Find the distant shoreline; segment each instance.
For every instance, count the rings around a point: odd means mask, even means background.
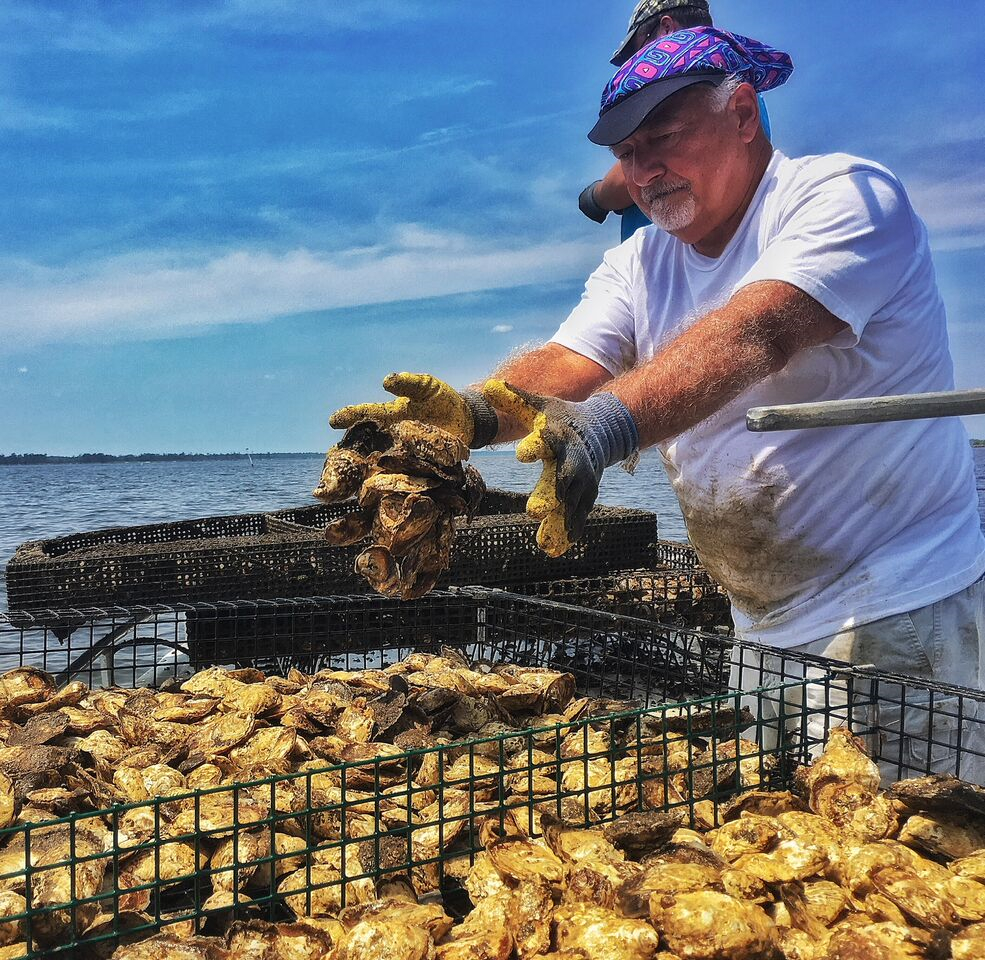
[[[220,460],[228,461],[237,460],[247,461],[251,459],[256,460],[286,459],[300,457],[323,457],[324,453],[313,451],[294,452],[240,453],[215,453],[201,454],[169,453],[161,454],[147,453],[132,455],[114,455],[98,453],[90,453],[71,456],[55,456],[43,454],[22,454],[0,455],[0,466],[40,465],[57,464],[92,464],[152,462],[178,462]],[[481,450],[472,451],[473,455],[508,452],[512,450]],[[978,448],[985,448],[985,439],[971,439],[971,446]]]
[[[210,453],[206,454],[172,453],[159,454],[149,453],[130,455],[114,455],[99,453],[90,453],[71,456],[58,456],[42,454],[20,454],[0,455],[0,466],[44,465],[55,464],[95,464],[118,463],[207,461],[215,460],[230,461],[266,460],[287,459],[301,457],[324,458],[324,452],[308,451],[294,452],[238,453]],[[513,453],[512,449],[472,451],[473,456],[500,453]],[[984,446],[985,441],[980,441]]]
[[[147,453],[132,455],[114,455],[99,453],[90,453],[73,456],[54,456],[43,454],[22,454],[0,455],[0,465],[33,465],[87,463],[97,464],[123,462],[176,462],[210,460],[247,460],[280,459],[299,457],[323,457],[324,453],[310,452],[273,452],[269,453],[217,453],[201,454],[169,453],[161,454]]]

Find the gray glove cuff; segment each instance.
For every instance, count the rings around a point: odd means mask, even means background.
[[[608,466],[628,459],[639,447],[638,429],[632,416],[623,403],[612,393],[599,393],[592,396],[581,405],[589,428],[584,437],[590,455],[593,459],[598,473]]]
[[[600,206],[597,202],[594,194],[595,188],[601,181],[597,180],[586,187],[580,194],[578,200],[579,208],[584,215],[590,219],[598,223],[603,223],[607,217],[609,212]]]
[[[459,392],[468,407],[473,419],[473,436],[469,446],[473,449],[477,449],[487,446],[493,442],[499,430],[499,424],[498,415],[495,409],[480,392],[471,390],[464,390]]]

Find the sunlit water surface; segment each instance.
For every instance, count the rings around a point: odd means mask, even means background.
[[[20,542],[111,526],[126,526],[179,520],[213,515],[258,512],[314,502],[309,493],[320,475],[322,456],[314,454],[281,459],[232,460],[93,464],[56,464],[40,466],[0,466],[0,570],[4,568]],[[686,540],[686,529],[677,503],[656,453],[645,454],[634,476],[613,468],[604,475],[598,500],[603,504],[649,509],[657,515],[660,537],[673,540]],[[529,492],[538,476],[535,466],[517,463],[511,451],[474,454],[473,460],[490,486]],[[985,448],[976,448],[975,455],[980,500],[985,518]],[[6,607],[5,581],[0,574],[0,610]]]

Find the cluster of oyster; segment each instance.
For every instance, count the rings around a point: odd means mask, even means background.
[[[91,690],[77,681],[58,690],[51,675],[27,666],[0,676],[0,827],[30,822],[41,826],[0,837],[0,960],[23,953],[27,862],[42,870],[31,877],[31,904],[32,943],[45,948],[178,917],[161,900],[194,888],[205,912],[220,918],[272,891],[298,917],[334,917],[346,905],[368,904],[394,888],[411,899],[434,894],[460,868],[482,814],[507,807],[527,832],[537,832],[544,813],[599,820],[644,804],[658,806],[725,787],[758,783],[760,767],[755,744],[730,737],[717,746],[701,732],[753,722],[751,716],[681,710],[637,725],[604,718],[634,705],[576,696],[572,675],[547,669],[471,664],[453,650],[439,656],[416,654],[383,669],[265,677],[259,670],[204,670],[171,690]],[[74,824],[44,824],[69,814],[81,815]],[[277,783],[248,783],[283,774]],[[120,802],[138,806],[106,812]]]
[[[265,943],[268,957],[328,957],[332,960],[484,960],[539,957],[569,960],[602,957],[612,960],[901,960],[908,958],[968,960],[985,956],[985,853],[980,826],[967,823],[968,811],[982,812],[982,792],[956,781],[932,777],[898,784],[893,792],[904,801],[877,792],[878,774],[847,731],[834,731],[828,753],[801,778],[801,794],[752,792],[723,808],[717,826],[703,832],[682,828],[677,817],[659,813],[626,815],[605,828],[576,828],[544,815],[541,838],[531,838],[515,818],[491,818],[481,826],[485,850],[459,869],[474,907],[458,925],[437,904],[419,904],[406,890],[394,889],[381,898],[344,909],[331,918],[292,925],[236,924],[224,940],[196,938],[186,941],[189,957],[230,958],[247,955],[244,944]],[[150,958],[150,943],[118,951],[117,960]],[[155,939],[163,947],[173,933]]]
[[[836,728],[821,759],[799,772],[796,793],[752,791],[720,807],[718,816],[693,830],[675,826],[672,818],[659,814],[627,815],[604,829],[571,828],[544,816],[542,837],[533,839],[519,831],[491,838],[464,880],[476,909],[451,935],[474,950],[435,955],[446,957],[604,957],[616,960],[958,960],[985,956],[985,791],[953,779],[932,777],[898,783],[888,794],[879,792],[879,770],[848,730]],[[502,934],[490,917],[506,917],[514,954],[501,948]]]
[[[357,556],[355,568],[378,593],[407,600],[422,596],[433,589],[449,565],[457,515],[472,517],[486,488],[477,470],[466,462],[470,449],[456,437],[433,426],[415,421],[401,421],[385,427],[366,419],[347,430],[342,440],[328,452],[319,484],[312,495],[330,504],[358,495],[358,509],[327,525],[325,536],[332,545],[349,546],[370,538],[372,543]]]
[[[618,577],[601,597],[600,602],[604,609],[623,614],[651,619],[664,623],[679,623],[690,628],[700,628],[721,633],[731,633],[732,626],[729,600],[722,587],[705,574],[698,575],[693,572],[669,572],[630,574]]]
[[[848,730],[833,729],[825,754],[798,775],[793,793],[759,790],[770,771],[759,747],[738,734],[755,719],[746,712],[687,708],[627,718],[628,704],[577,697],[569,673],[516,666],[491,668],[446,649],[441,656],[416,654],[383,669],[265,677],[260,671],[208,669],[170,690],[90,690],[77,682],[58,690],[49,674],[25,667],[0,676],[0,827],[29,822],[39,826],[0,837],[0,960],[25,954],[26,870],[30,861],[30,943],[43,951],[81,938],[80,956],[107,957],[114,941],[90,942],[102,935],[139,931],[117,951],[117,960],[158,957],[365,960],[523,960],[527,958],[635,960],[965,960],[985,956],[985,791],[948,777],[903,781],[882,793],[878,769]],[[457,886],[472,902],[461,923],[433,898]],[[206,917],[205,928],[177,909],[173,897],[194,891]],[[295,923],[267,924],[270,897],[297,918]],[[693,812],[691,830],[665,808],[676,803]],[[163,934],[145,938],[157,920],[169,925]],[[70,813],[82,815],[72,824],[47,822]]]
[[[697,830],[682,827],[680,816],[658,812],[626,815],[603,827],[570,826],[546,814],[540,818],[541,837],[532,837],[518,817],[491,817],[479,826],[484,848],[477,856],[449,864],[468,892],[473,907],[458,924],[436,903],[419,903],[408,889],[393,888],[373,901],[351,906],[322,921],[310,921],[304,951],[297,924],[238,926],[224,940],[190,938],[185,956],[221,960],[243,957],[346,960],[587,960],[981,960],[985,947],[985,791],[952,778],[930,777],[898,783],[887,793],[879,792],[879,772],[847,729],[835,729],[823,756],[799,773],[797,793],[752,791],[722,806],[714,821]],[[115,960],[150,960],[149,944],[119,950]],[[235,943],[265,943],[267,952],[238,952]]]

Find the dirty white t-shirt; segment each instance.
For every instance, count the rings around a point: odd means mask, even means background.
[[[704,422],[660,448],[694,543],[705,565],[729,590],[740,635],[780,647],[799,645],[853,626],[928,605],[967,587],[985,571],[985,542],[980,531],[971,452],[965,429],[957,418],[757,434],[746,431],[745,412],[754,406],[954,389],[943,302],[938,293],[925,229],[896,178],[882,166],[843,154],[789,159],[777,151],[736,234],[719,258],[709,259],[655,227],[646,228],[612,250],[589,279],[582,300],[552,339],[618,374],[655,355],[663,344],[749,283],[766,280],[786,281],[809,294],[850,327],[823,346],[800,352],[778,373],[745,392]]]

